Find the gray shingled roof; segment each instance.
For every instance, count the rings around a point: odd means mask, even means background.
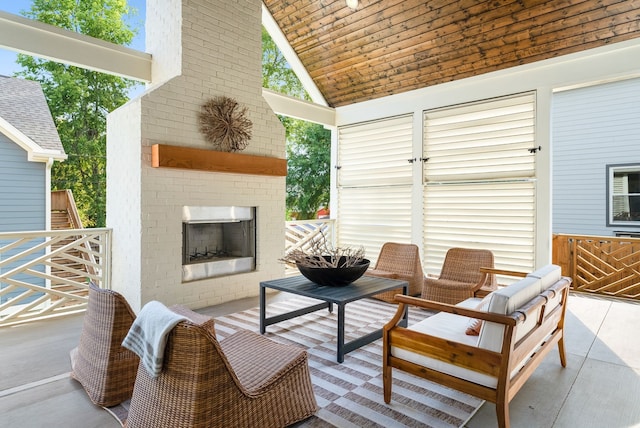
[[[64,149],[62,145],[41,87],[38,82],[5,76],[0,76],[0,116],[28,137],[43,149],[54,150],[64,153]]]

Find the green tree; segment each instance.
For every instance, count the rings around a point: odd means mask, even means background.
[[[284,94],[309,101],[309,97],[300,81],[293,71],[269,34],[263,27],[262,30],[262,69],[263,87]]]
[[[288,168],[286,182],[286,200],[288,217],[294,217],[299,220],[315,218],[317,210],[321,207],[328,206],[330,197],[330,164],[331,132],[320,125],[304,121],[288,118],[282,118],[288,131],[287,150]]]
[[[300,220],[314,218],[318,209],[329,204],[330,184],[330,161],[331,133],[321,125],[287,117],[280,117],[286,132],[288,168],[286,182],[287,195],[286,199],[287,219],[295,218]],[[263,57],[263,87],[288,95],[309,100],[308,94],[266,30],[262,29]]]
[[[106,115],[129,100],[126,92],[137,83],[122,78],[21,54],[17,61],[24,69],[16,75],[37,81],[41,84],[63,145],[68,156],[67,161],[55,163],[52,169],[52,189],[72,189],[85,227],[101,227],[105,226],[106,190]],[[31,10],[22,13],[28,18],[118,44],[129,45],[136,33],[122,20],[125,15],[132,13],[125,0],[96,0],[88,1],[66,0],[33,0]]]

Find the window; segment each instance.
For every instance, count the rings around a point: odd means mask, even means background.
[[[636,226],[640,225],[640,164],[632,165],[611,165],[607,166],[608,198],[608,225],[631,225]]]

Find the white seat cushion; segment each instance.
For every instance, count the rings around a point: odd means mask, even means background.
[[[469,309],[473,309],[477,308],[480,303],[481,303],[483,299],[474,297],[470,298],[468,298],[465,300],[456,304],[455,306]]]

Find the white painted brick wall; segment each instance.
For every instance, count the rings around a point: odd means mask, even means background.
[[[248,116],[253,123],[251,142],[243,153],[285,158],[284,129],[261,95],[261,3],[257,0],[224,1],[218,0],[167,0],[147,0],[147,46],[154,59],[153,78],[164,83],[152,86],[135,105],[126,106],[111,115],[108,134],[110,175],[108,179],[108,226],[114,228],[114,252],[118,249],[122,252],[114,256],[113,289],[122,290],[136,309],[150,300],[158,300],[168,305],[177,304],[198,308],[258,294],[260,281],[284,275],[284,266],[276,260],[284,253],[285,177],[277,177],[214,173],[150,167],[151,144],[162,143],[211,149],[199,132],[197,119],[202,103],[218,94],[232,97],[248,109]],[[182,207],[186,205],[236,205],[257,207],[257,266],[254,272],[181,284]],[[125,204],[137,198],[136,207],[126,207],[126,216],[120,216]],[[118,165],[118,159],[137,151],[133,158]],[[128,254],[127,249],[139,247],[140,255]],[[139,131],[136,136],[128,130],[137,126]],[[139,177],[139,181],[129,180],[130,176]],[[136,144],[138,149],[124,149]]]
[[[182,0],[146,0],[145,37],[145,50],[153,56],[152,79],[155,85],[168,80],[173,77],[180,75],[182,66],[181,58],[182,50],[182,34],[180,30],[182,17]]]
[[[141,261],[141,245],[140,238],[142,226],[141,209],[141,172],[140,163],[141,155],[140,108],[141,102],[138,98],[108,115],[107,123],[107,206],[107,226],[113,228],[112,255],[112,272],[111,277],[112,287],[126,296],[132,307],[140,307]]]

